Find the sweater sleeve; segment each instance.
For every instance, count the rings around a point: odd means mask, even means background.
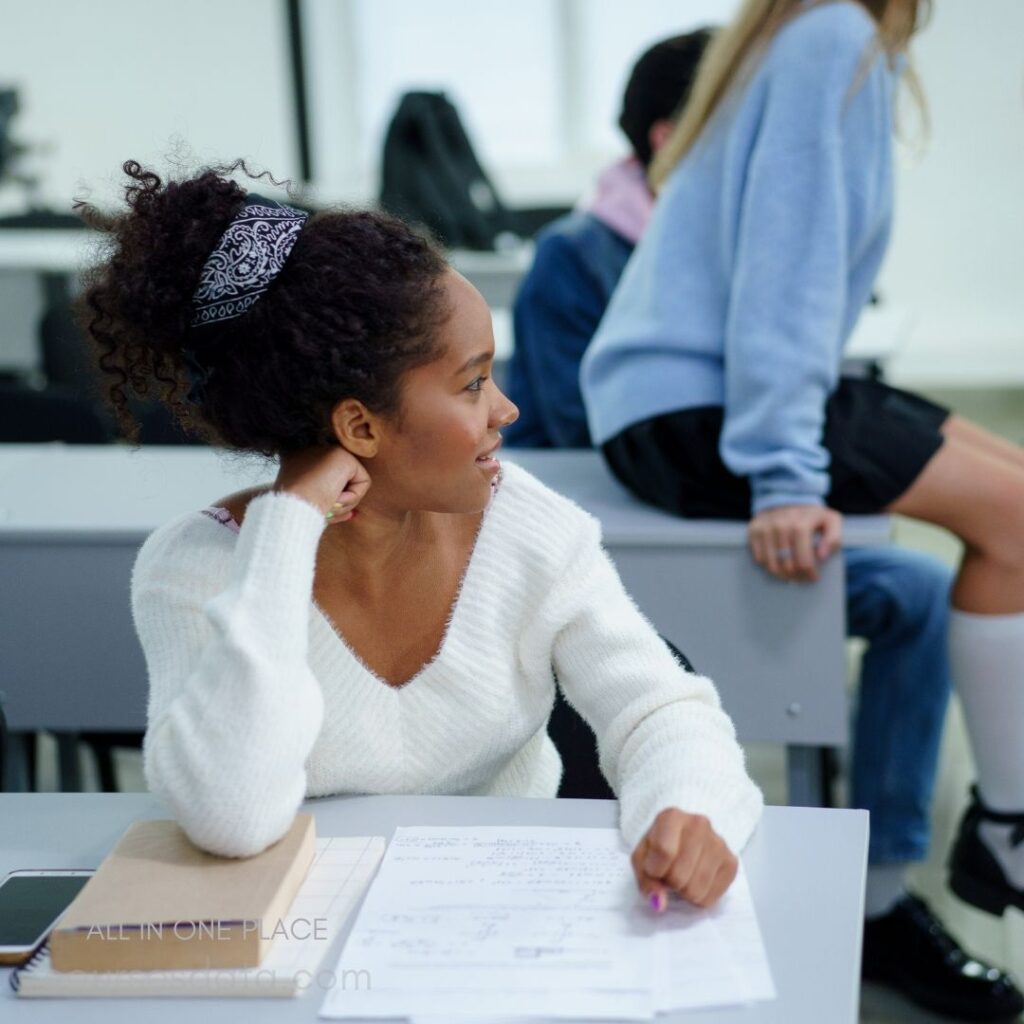
[[[722,459],[733,473],[751,479],[753,513],[785,504],[822,504],[829,489],[829,458],[822,442],[826,401],[838,382],[846,311],[850,254],[858,244],[850,225],[851,196],[868,192],[892,126],[886,116],[868,118],[850,108],[860,104],[875,112],[873,91],[864,84],[870,70],[871,19],[843,3],[804,15],[781,35],[769,59],[772,63],[758,136],[748,161],[741,203],[725,337],[725,421],[720,441]]]
[[[306,793],[305,763],[321,727],[324,700],[308,664],[308,624],[316,550],[325,521],[316,509],[292,495],[267,494],[251,501],[231,557],[226,580],[212,581],[209,552],[184,550],[172,538],[165,544],[149,541],[137,560],[132,583],[133,615],[147,661],[150,692],[143,765],[149,788],[164,799],[187,834],[198,846],[224,856],[252,856],[286,833]]]
[[[592,519],[580,533],[575,556],[548,599],[550,612],[561,622],[555,637],[553,660],[559,683],[568,699],[592,727],[597,737],[601,768],[620,801],[620,828],[630,849],[634,849],[662,810],[673,807],[705,816],[734,853],[743,848],[760,818],[764,798],[746,772],[744,754],[711,680],[682,669],[656,631],[632,602],[600,543],[599,528]]]

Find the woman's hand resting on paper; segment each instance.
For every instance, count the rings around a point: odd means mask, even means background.
[[[660,813],[630,858],[639,887],[654,908],[659,911],[665,908],[669,889],[697,906],[709,907],[723,895],[735,878],[738,870],[738,859],[712,828],[706,817],[687,813],[675,808],[669,808]]]
[[[329,525],[351,521],[356,512],[356,507],[370,488],[370,478],[364,466],[353,454],[338,446],[330,446],[283,455],[273,491],[290,493],[301,498],[322,512]]]
[[[755,561],[773,575],[788,581],[814,582],[818,577],[818,565],[839,548],[842,535],[842,515],[833,509],[815,505],[785,505],[760,512],[751,519],[748,526],[749,543]]]

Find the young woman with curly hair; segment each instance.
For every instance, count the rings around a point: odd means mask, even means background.
[[[621,801],[621,825],[641,890],[659,907],[670,889],[699,905],[714,902],[734,879],[737,853],[759,820],[762,802],[711,682],[683,669],[627,596],[601,545],[597,521],[516,466],[499,467],[500,432],[518,413],[489,377],[494,353],[490,313],[480,295],[424,240],[397,220],[368,212],[322,212],[309,217],[251,194],[214,170],[164,185],[154,174],[128,162],[127,212],[111,220],[85,213],[110,231],[111,253],[89,278],[79,306],[122,416],[129,395],[157,388],[185,425],[230,448],[280,457],[276,481],[265,489],[235,494],[169,522],[150,536],[137,558],[132,584],[133,611],[149,669],[150,693],[144,756],[146,777],[197,845],[230,857],[254,854],[283,835],[304,797],[343,793],[439,793],[553,797],[558,789],[561,761],[546,731],[557,682],[598,734],[603,769]]]

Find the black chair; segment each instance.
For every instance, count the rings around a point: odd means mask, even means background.
[[[74,319],[67,293],[66,281],[52,278],[44,281],[47,303],[39,325],[39,340],[43,373],[49,385],[65,387],[76,392],[86,399],[93,400],[96,396],[97,375],[89,347]]]
[[[0,442],[15,443],[42,443],[54,441],[63,441],[70,444],[100,444],[112,442],[114,435],[111,422],[99,407],[72,389],[60,386],[37,389],[24,384],[0,384]]]
[[[80,396],[83,401],[96,405],[101,416],[107,415],[98,398],[99,381],[89,346],[74,318],[66,291],[59,282],[49,282],[47,289],[47,306],[39,326],[39,336],[42,355],[42,369],[49,386],[57,385]],[[177,424],[169,410],[158,401],[129,398],[130,413],[140,425],[139,442],[144,445],[185,445],[204,444],[201,440],[189,435]]]
[[[144,733],[136,730],[130,731],[87,731],[79,734],[79,739],[91,749],[96,760],[100,790],[105,793],[119,792],[114,762],[114,750],[118,748],[131,749],[141,749],[143,743]]]
[[[560,754],[563,764],[563,774],[558,793],[558,797],[592,799],[614,799],[615,795],[600,769],[596,737],[588,724],[567,701],[559,689],[548,727],[549,734]],[[680,664],[688,671],[694,671],[691,662],[676,646],[666,639],[662,638]]]
[[[6,778],[8,749],[8,735],[6,717],[4,713],[2,695],[0,695],[0,792],[4,792],[6,787]]]

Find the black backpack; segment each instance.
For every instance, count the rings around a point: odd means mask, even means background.
[[[455,107],[443,93],[411,92],[404,94],[390,123],[384,143],[380,203],[384,209],[410,223],[426,226],[441,243],[449,247],[493,251],[498,235],[511,229],[509,215],[478,160]]]

